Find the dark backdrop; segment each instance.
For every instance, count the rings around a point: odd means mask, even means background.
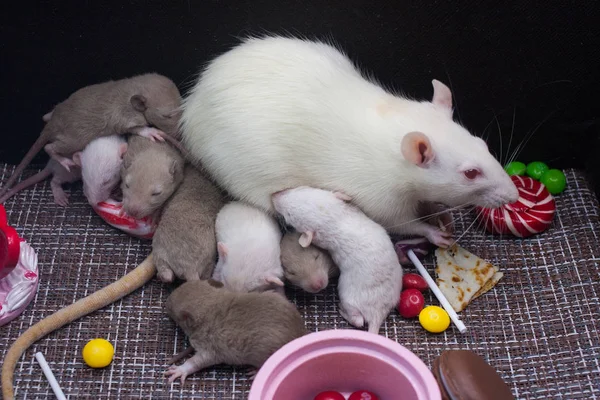
[[[431,97],[431,79],[441,79],[453,88],[458,119],[475,133],[484,135],[492,149],[503,158],[538,127],[518,158],[526,162],[540,158],[554,167],[579,167],[598,176],[600,145],[598,118],[598,98],[600,94],[598,22],[600,18],[597,1],[531,1],[500,2],[496,0],[442,1],[312,0],[198,1],[188,0],[96,2],[72,1],[3,2],[0,11],[0,77],[3,140],[0,146],[0,161],[16,163],[42,129],[42,115],[75,90],[88,84],[154,71],[170,76],[184,91],[193,80],[200,65],[237,42],[235,38],[249,33],[278,32],[333,38],[356,60],[386,84],[418,97]],[[36,161],[46,161],[44,153]]]

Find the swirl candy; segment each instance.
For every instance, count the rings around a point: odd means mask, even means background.
[[[145,239],[151,239],[158,223],[151,218],[153,217],[145,217],[140,219],[136,219],[124,213],[122,207],[122,203],[111,199],[98,203],[94,208],[97,214],[108,224],[133,236]]]
[[[529,177],[517,176],[510,176],[519,191],[519,199],[514,203],[495,209],[483,208],[477,207],[479,211],[487,230],[493,233],[505,234],[510,233],[517,237],[524,238],[543,231],[549,227],[553,219],[556,209],[555,200],[543,184]]]

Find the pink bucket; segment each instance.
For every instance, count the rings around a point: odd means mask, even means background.
[[[311,400],[321,392],[329,390],[337,391],[348,397],[353,391],[366,390],[378,395],[379,400],[441,400],[440,390],[433,375],[427,366],[413,353],[403,346],[385,337],[358,330],[346,329],[323,331],[306,335],[287,344],[271,356],[259,371],[251,387],[249,400]]]

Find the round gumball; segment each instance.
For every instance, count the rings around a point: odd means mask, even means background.
[[[360,390],[362,391],[357,391],[352,393],[348,399],[349,400],[379,400],[379,398],[373,393],[368,391]]]
[[[551,194],[555,195],[561,193],[565,189],[566,185],[566,178],[563,172],[557,169],[550,169],[542,175],[540,180]]]
[[[338,392],[334,391],[327,391],[319,393],[316,397],[315,395],[314,400],[345,400],[344,396]]]
[[[108,366],[112,362],[114,354],[114,346],[108,341],[101,338],[97,338],[89,341],[84,347],[82,351],[82,357],[87,365],[93,368],[102,368]]]
[[[542,162],[536,161],[537,162],[532,162],[527,165],[526,170],[528,176],[534,179],[539,180],[545,172],[549,170],[549,168],[546,164]]]
[[[450,323],[450,319],[448,314],[443,308],[436,306],[427,306],[420,312],[419,317],[419,321],[423,328],[432,333],[440,333],[444,331],[449,327]]]
[[[422,292],[428,289],[428,286],[426,282],[423,277],[417,274],[411,273],[407,273],[403,275],[402,282],[402,286],[403,290],[410,289],[416,289]]]
[[[524,163],[516,161],[514,161],[505,166],[505,170],[507,174],[511,176],[516,175],[521,176],[525,175],[527,167]]]
[[[424,298],[421,292],[417,289],[406,289],[401,292],[401,294],[398,306],[398,311],[402,317],[407,318],[412,318],[418,316],[424,306]]]
[[[1,203],[0,205],[0,227],[6,226],[7,224],[7,218],[6,211],[3,205]]]

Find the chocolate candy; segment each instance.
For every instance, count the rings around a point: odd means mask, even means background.
[[[348,399],[349,400],[379,400],[379,396],[378,398],[374,393],[368,391],[360,390],[362,391],[357,391],[352,393]]]
[[[411,289],[417,289],[422,292],[428,289],[428,286],[426,282],[423,277],[417,274],[411,273],[407,273],[403,275],[402,282],[402,290]]]
[[[432,371],[439,385],[443,400],[457,399],[466,400],[511,400],[515,399],[509,388],[497,372],[480,356],[469,350],[446,350],[434,361]]]
[[[345,400],[344,396],[338,392],[334,391],[326,391],[318,394],[314,399],[315,400]]]
[[[539,180],[544,173],[549,170],[549,168],[546,164],[542,162],[536,161],[537,162],[532,162],[527,165],[526,171],[528,176],[534,179]]]
[[[407,289],[402,291],[398,305],[398,310],[401,316],[405,318],[412,318],[418,316],[424,306],[424,298],[421,292],[417,289]]]
[[[543,184],[529,177],[510,176],[519,191],[519,199],[514,203],[495,209],[477,207],[479,211],[487,230],[492,233],[509,234],[519,237],[524,238],[543,231],[547,229],[552,222],[556,209],[554,198],[552,196]]]

